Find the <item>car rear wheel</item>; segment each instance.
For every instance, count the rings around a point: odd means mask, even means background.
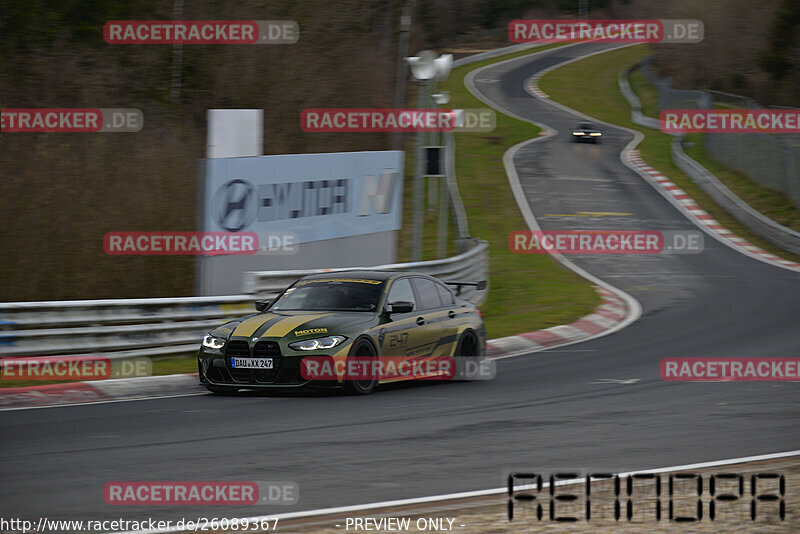
[[[477,363],[480,357],[480,351],[478,338],[474,331],[467,329],[461,336],[457,345],[454,358],[456,363],[456,380],[470,381],[476,379],[479,369]]]
[[[350,394],[357,395],[366,395],[372,393],[378,382],[377,378],[366,378],[362,380],[345,380],[344,385],[345,391]],[[358,357],[359,361],[369,360],[370,361],[378,357],[372,343],[365,339],[355,341],[348,358],[353,356]]]

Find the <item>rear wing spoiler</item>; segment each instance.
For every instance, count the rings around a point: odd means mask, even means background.
[[[456,295],[460,296],[462,287],[465,286],[475,287],[478,291],[486,289],[487,284],[486,280],[475,281],[453,280],[442,281],[447,285],[456,286]]]

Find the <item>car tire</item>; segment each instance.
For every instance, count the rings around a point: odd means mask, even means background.
[[[203,384],[206,389],[215,394],[220,395],[230,395],[234,394],[238,392],[238,388],[232,387],[219,386],[208,384]]]
[[[466,330],[460,337],[454,354],[454,358],[456,363],[456,372],[455,379],[459,381],[471,381],[475,379],[477,375],[477,369],[468,365],[469,361],[478,359],[482,356],[480,353],[480,346],[477,334],[472,330]]]
[[[344,386],[345,392],[352,395],[367,395],[373,392],[378,383],[378,378],[373,379],[357,380],[344,380]],[[353,343],[353,345],[348,356],[356,356],[362,358],[377,358],[377,353],[372,343],[366,339],[362,338]]]

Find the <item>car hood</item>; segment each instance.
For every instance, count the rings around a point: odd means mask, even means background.
[[[372,312],[308,311],[275,312],[269,312],[250,315],[224,324],[212,331],[211,335],[222,337],[252,337],[286,338],[291,341],[329,335],[344,335],[352,338],[353,331],[363,324],[371,322],[376,318],[376,314]]]

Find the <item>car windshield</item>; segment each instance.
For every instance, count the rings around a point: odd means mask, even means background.
[[[335,311],[376,311],[384,282],[380,280],[356,279],[320,279],[318,280],[301,280],[288,290],[271,306],[270,311],[328,310]]]
[[[578,128],[581,129],[585,129],[589,130],[594,129],[594,127],[593,123],[587,122],[581,122],[583,123],[579,123]]]

